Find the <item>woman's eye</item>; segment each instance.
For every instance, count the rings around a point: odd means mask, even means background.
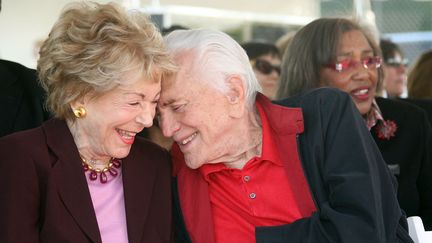
[[[136,106],[140,104],[139,102],[131,102],[133,103],[129,103],[129,105],[134,106]]]

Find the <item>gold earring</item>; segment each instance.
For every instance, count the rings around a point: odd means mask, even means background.
[[[82,118],[86,116],[86,112],[85,108],[81,107],[74,109],[73,112],[76,118]]]

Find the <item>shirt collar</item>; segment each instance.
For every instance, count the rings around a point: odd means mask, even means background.
[[[272,129],[269,123],[269,121],[267,117],[263,107],[261,103],[256,102],[256,106],[261,119],[262,127],[263,140],[262,143],[262,152],[261,159],[264,160],[270,161],[278,165],[282,165],[282,163],[279,158],[278,155],[277,145],[274,138],[272,136]]]
[[[365,119],[364,117],[368,130],[369,130],[376,125],[378,121],[384,121],[381,110],[380,110],[378,105],[377,104],[375,99],[374,99],[371,106],[371,110],[367,113]]]
[[[272,129],[266,116],[263,106],[259,102],[255,102],[258,113],[261,120],[262,130],[262,152],[260,160],[264,160],[269,161],[277,165],[283,166],[283,165],[278,156],[277,144],[276,143],[271,135],[272,134],[271,129]],[[215,164],[205,164],[200,167],[199,171],[206,181],[209,181],[209,175],[213,173],[217,173],[224,170],[228,170],[232,169],[227,167],[222,163]],[[256,157],[252,157],[248,162],[256,159]]]

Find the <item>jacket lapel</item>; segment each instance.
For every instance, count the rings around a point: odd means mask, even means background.
[[[285,165],[285,170],[287,174],[287,178],[292,186],[291,188],[294,197],[294,201],[299,202],[305,202],[297,205],[303,216],[309,216],[312,212],[316,211],[316,207],[314,203],[311,190],[306,178],[305,170],[303,168],[301,159],[299,154],[299,150],[297,140],[297,136],[304,132],[304,121],[301,108],[295,108],[276,105],[271,103],[267,98],[260,94],[257,97],[257,101],[263,106],[261,113],[265,113],[270,125],[273,129],[271,135],[277,143],[280,158],[281,158]]]
[[[66,123],[57,119],[53,119],[43,125],[47,138],[47,143],[57,158],[57,162],[53,165],[52,176],[51,178],[57,182],[58,193],[65,206],[84,233],[90,238],[92,242],[101,242],[100,234],[88,187],[78,151]]]
[[[130,153],[127,158],[123,159],[122,167],[123,179],[124,196],[126,212],[127,227],[129,242],[133,243],[137,242],[141,242],[143,231],[145,225],[148,212],[151,201],[153,190],[159,190],[154,187],[154,178],[156,174],[153,164],[158,162],[157,160],[153,161],[151,157],[144,155],[151,153],[146,153],[145,148],[140,148],[139,152],[137,147],[132,146]],[[138,158],[136,157],[144,158],[138,161],[130,158]]]

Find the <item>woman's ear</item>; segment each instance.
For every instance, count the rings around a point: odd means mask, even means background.
[[[90,94],[86,94],[86,95],[80,97],[73,101],[69,103],[69,105],[72,111],[76,110],[77,109],[82,108],[87,109],[88,103],[91,98],[92,100],[92,96]]]
[[[227,81],[228,85],[228,90],[226,94],[226,96],[230,105],[230,110],[229,114],[231,117],[235,117],[237,118],[242,117],[245,111],[246,107],[245,89],[243,80],[241,76],[239,75],[233,75],[229,77]]]

